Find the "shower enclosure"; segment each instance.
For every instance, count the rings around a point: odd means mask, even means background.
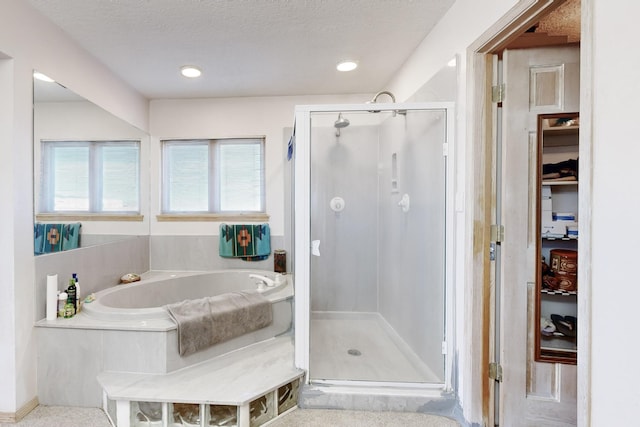
[[[294,171],[296,320],[296,365],[308,372],[307,379],[311,384],[428,387],[450,387],[450,361],[446,354],[452,347],[448,287],[451,270],[448,241],[451,233],[451,197],[446,190],[451,160],[453,111],[450,103],[424,104],[372,103],[353,105],[301,106],[296,108]]]

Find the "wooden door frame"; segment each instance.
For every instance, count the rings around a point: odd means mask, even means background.
[[[482,401],[481,406],[483,425],[494,426],[493,381],[489,379],[489,363],[492,362],[495,332],[494,315],[495,303],[489,254],[494,178],[493,149],[494,131],[491,113],[491,54],[501,50],[550,10],[562,4],[565,0],[522,0],[492,26],[468,48],[466,61],[468,65],[467,80],[467,120],[471,124],[467,129],[467,149],[472,169],[471,183],[467,184],[468,204],[472,209],[467,224],[472,233],[469,241],[471,272],[469,276],[472,318],[482,320],[472,335],[471,348],[481,348],[481,356],[473,364],[471,386],[473,390],[481,393]],[[592,183],[591,170],[592,158],[591,135],[591,118],[592,112],[590,91],[585,89],[592,85],[591,59],[592,43],[592,29],[591,20],[592,0],[582,0],[581,5],[582,12],[580,106],[581,122],[580,145],[580,210],[579,275],[580,279],[578,344],[581,349],[578,359],[578,425],[590,426],[590,362],[591,358],[590,337],[590,298],[591,290],[590,263],[591,193]]]

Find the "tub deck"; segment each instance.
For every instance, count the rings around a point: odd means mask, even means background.
[[[209,414],[221,409],[237,418],[230,425],[245,427],[264,425],[283,415],[297,406],[298,389],[305,372],[294,367],[294,349],[291,335],[266,340],[179,371],[163,375],[148,375],[119,372],[105,372],[98,375],[98,380],[103,388],[103,408],[116,427],[136,427],[144,425],[209,425]],[[153,423],[137,422],[141,409],[140,402],[159,402],[162,406],[162,419]],[[186,405],[196,408],[200,422],[173,424],[174,414],[180,413],[179,405]]]
[[[261,342],[184,369],[164,375],[146,374],[137,374],[122,372],[104,372],[98,375],[98,381],[103,387],[108,398],[115,400],[185,403],[198,403],[226,405],[243,405],[270,390],[301,376],[304,372],[294,367],[294,350],[291,336],[283,336]]]
[[[163,318],[151,318],[147,319],[132,317],[120,318],[116,315],[101,315],[102,308],[97,302],[86,303],[85,307],[90,308],[91,304],[96,305],[95,313],[82,311],[71,318],[57,318],[53,320],[41,319],[35,323],[35,327],[52,328],[103,330],[146,331],[166,332],[177,329],[175,322],[167,315]],[[152,270],[142,274],[142,280],[148,281],[165,280],[169,278],[175,278],[195,276],[203,274],[208,272],[161,271]],[[280,289],[270,290],[265,296],[273,303],[285,300],[293,296],[293,282],[289,283]],[[123,284],[108,289],[115,290],[129,285]]]

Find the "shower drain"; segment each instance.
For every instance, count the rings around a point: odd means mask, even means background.
[[[357,349],[350,349],[346,352],[350,355],[355,356],[360,356],[362,353]]]

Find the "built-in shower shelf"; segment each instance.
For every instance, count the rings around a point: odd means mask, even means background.
[[[163,375],[116,372],[103,372],[97,378],[103,389],[105,410],[109,415],[114,425],[121,427],[153,425],[144,406],[153,406],[162,412],[162,416],[169,424],[157,424],[173,426],[209,425],[258,426],[279,416],[297,405],[297,395],[304,372],[294,367],[292,337],[284,336],[261,342],[184,369]],[[204,424],[178,420],[179,411],[183,413],[194,412]],[[219,424],[212,421],[214,415],[222,412],[231,414],[236,420]]]

